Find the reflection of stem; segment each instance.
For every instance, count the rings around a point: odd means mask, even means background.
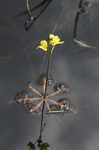
[[[39,14],[35,16],[31,16],[32,17],[32,20],[31,20],[30,24],[27,25],[25,29],[27,30],[30,29],[30,28],[33,24],[42,14],[46,9],[48,7],[52,0],[45,0],[42,2],[42,4],[40,4],[37,6],[31,9],[31,13],[32,13],[33,9],[35,10],[36,9],[44,5],[44,7],[40,10]],[[45,4],[45,5],[44,4]]]
[[[53,49],[49,47],[48,52],[48,61],[46,74],[46,78],[44,88],[44,92],[43,99],[45,99],[47,94],[48,84],[49,75],[51,60],[51,55],[52,57],[51,53]],[[45,101],[43,101],[42,111],[41,116],[41,122],[40,131],[39,142],[43,141],[42,140],[43,124],[44,118]]]
[[[74,23],[73,35],[73,39],[77,37],[77,32],[79,20],[79,18],[82,13],[81,11],[83,0],[80,0],[78,7],[78,11],[77,11]]]

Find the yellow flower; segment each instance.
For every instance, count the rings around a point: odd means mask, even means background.
[[[46,40],[42,40],[41,39],[40,44],[37,48],[39,48],[43,50],[43,51],[47,51],[48,49],[48,44]]]
[[[60,37],[56,35],[50,34],[49,35],[49,40],[50,38],[49,44],[53,46],[61,44],[65,43],[63,42],[65,41],[61,41]]]

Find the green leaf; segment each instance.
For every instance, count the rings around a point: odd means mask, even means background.
[[[49,144],[47,143],[42,143],[40,146],[40,150],[47,150],[49,146]]]
[[[34,144],[31,142],[30,141],[27,145],[29,148],[29,150],[36,150],[35,144]]]
[[[73,42],[81,47],[90,48],[97,48],[99,47],[92,46],[88,44],[83,41],[77,40],[78,39],[73,39]]]

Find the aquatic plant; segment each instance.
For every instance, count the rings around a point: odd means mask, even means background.
[[[45,126],[44,117],[44,115],[49,115],[63,113],[61,114],[73,112],[74,113],[76,112],[71,102],[67,97],[66,94],[70,93],[70,89],[68,85],[65,83],[61,81],[56,81],[54,84],[53,79],[51,79],[49,75],[51,70],[51,68],[50,68],[53,56],[53,53],[56,52],[55,47],[57,45],[63,44],[65,42],[63,41],[62,41],[58,35],[50,34],[49,33],[48,41],[42,39],[36,47],[36,50],[40,49],[46,53],[47,55],[47,65],[46,72],[40,74],[37,80],[37,84],[39,85],[40,89],[41,90],[37,90],[32,84],[32,82],[28,82],[25,86],[25,87],[22,91],[18,92],[14,99],[14,103],[21,104],[23,104],[25,111],[36,114],[40,114],[41,115],[40,134],[36,142],[31,142],[31,140],[28,144],[29,150],[36,150],[37,146],[40,150],[47,150],[49,146],[50,145],[46,142],[43,142],[43,138],[42,136],[43,130]],[[59,97],[61,96],[63,95],[63,98],[56,99],[53,97],[57,96]],[[50,88],[52,92],[49,93],[48,90]]]

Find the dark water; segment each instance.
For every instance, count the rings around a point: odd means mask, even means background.
[[[5,150],[25,150],[27,149],[26,145],[30,139],[36,140],[39,134],[40,116],[36,116],[29,114],[25,112],[22,106],[18,105],[8,105],[9,100],[13,98],[17,91],[23,88],[24,84],[29,80],[33,80],[37,77],[44,67],[42,67],[42,62],[44,65],[44,60],[43,53],[34,49],[35,44],[42,39],[47,39],[48,34],[52,32],[59,34],[63,39],[65,41],[64,45],[60,46],[56,48],[56,52],[53,59],[53,75],[55,79],[64,81],[68,83],[71,88],[71,93],[70,98],[72,103],[76,105],[78,112],[77,114],[67,114],[63,116],[56,116],[48,117],[47,122],[48,123],[44,131],[44,139],[48,141],[51,146],[50,150],[51,149],[56,150],[99,150],[99,101],[99,49],[87,49],[81,48],[77,46],[72,43],[72,34],[73,30],[74,20],[76,13],[79,0],[54,0],[50,5],[46,11],[40,18],[32,27],[28,32],[25,32],[23,26],[24,22],[24,18],[17,18],[13,17],[23,8],[25,4],[25,0],[19,1],[20,0],[9,1],[1,1],[0,10],[1,10],[0,17],[0,81],[0,119],[1,117],[0,126],[0,149]],[[99,46],[98,38],[99,28],[99,4],[99,3],[93,3],[93,7],[89,9],[89,13],[84,15],[80,18],[78,31],[80,39],[88,42],[94,45]]]

